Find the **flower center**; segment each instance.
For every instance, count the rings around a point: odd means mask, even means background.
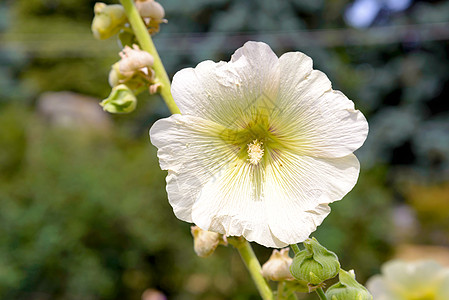
[[[263,145],[264,144],[256,139],[251,142],[251,143],[247,145],[248,147],[248,151],[247,149],[248,155],[248,160],[251,164],[256,165],[259,163],[262,158],[264,153]]]

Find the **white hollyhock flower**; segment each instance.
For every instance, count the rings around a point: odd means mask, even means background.
[[[151,141],[157,147],[161,168],[168,171],[167,182],[168,197],[177,217],[182,220],[195,223],[202,229],[232,236],[243,236],[248,240],[270,247],[282,247],[288,244],[304,241],[316,228],[330,212],[329,203],[340,199],[352,189],[357,180],[359,172],[359,162],[352,153],[363,144],[368,132],[368,125],[363,115],[354,108],[354,104],[340,92],[332,90],[330,81],[324,73],[312,69],[312,59],[300,52],[287,53],[278,58],[266,43],[248,42],[236,51],[229,62],[202,61],[196,68],[181,69],[173,78],[172,94],[182,114],[157,121],[150,130]]]

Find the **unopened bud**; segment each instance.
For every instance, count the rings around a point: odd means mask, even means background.
[[[128,113],[132,112],[136,108],[137,100],[135,96],[131,90],[124,84],[120,84],[114,87],[113,87],[111,92],[108,98],[104,99],[100,104],[105,111],[112,113]]]
[[[95,38],[100,39],[106,39],[118,33],[127,21],[127,18],[123,7],[117,4],[113,5],[106,5],[105,3],[97,2],[94,7],[95,15],[92,22],[91,28]]]
[[[109,73],[108,81],[111,87],[114,87],[120,84],[126,84],[130,89],[134,91],[139,89],[149,84],[149,88],[157,90],[158,86],[152,87],[155,85],[154,80],[154,71],[150,69],[147,69],[148,74],[143,72],[134,74],[131,78],[122,74],[119,69],[119,62],[113,64]]]
[[[151,54],[145,51],[139,49],[138,45],[133,45],[133,48],[126,45],[122,52],[120,52],[121,59],[119,62],[119,70],[122,75],[126,77],[132,77],[136,72],[141,71],[148,75],[149,73],[148,69],[153,65],[154,60]]]
[[[326,290],[326,295],[329,300],[344,300],[348,299],[363,300],[372,300],[373,298],[366,288],[357,282],[353,271],[347,272],[343,270],[339,270],[339,282],[333,285]]]
[[[337,275],[340,268],[340,266],[337,255],[324,247],[314,238],[311,239],[308,239],[303,243],[306,249],[301,251],[295,255],[290,270],[292,274],[296,279],[305,281],[311,285],[318,285],[328,279],[332,278]]]
[[[124,76],[121,75],[118,67],[118,63],[114,63],[116,64],[112,65],[110,72],[109,71],[108,81],[111,87],[114,87],[120,84],[120,81],[124,79]]]
[[[197,255],[201,257],[208,257],[213,253],[220,243],[227,244],[227,243],[223,236],[217,233],[203,230],[197,226],[191,226],[191,232],[194,239],[194,250]]]
[[[165,15],[165,11],[161,4],[153,0],[141,0],[135,2],[135,5],[140,15],[144,18],[150,18],[156,20],[161,20],[163,19]]]
[[[280,250],[274,250],[268,261],[262,266],[262,275],[267,279],[275,281],[294,280],[294,278],[291,274],[289,269],[291,264],[293,260],[289,256],[289,248],[285,248]]]

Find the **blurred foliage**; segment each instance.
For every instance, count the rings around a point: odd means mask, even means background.
[[[447,233],[449,232],[449,220],[448,216],[449,208],[449,182],[444,183],[429,185],[415,184],[408,187],[406,197],[407,202],[413,207],[416,212],[418,218],[423,226],[421,227],[419,235],[426,237],[428,243],[433,241],[431,240],[438,240],[442,243],[449,244],[449,237]]]
[[[91,36],[90,26],[95,0],[8,0],[0,3],[0,33],[6,40],[0,46],[0,299],[138,299],[146,287],[162,290],[171,299],[258,299],[257,295],[237,254],[232,249],[220,247],[212,257],[203,260],[194,256],[188,224],[176,220],[166,199],[164,173],[159,169],[154,148],[148,144],[147,131],[153,121],[169,113],[157,97],[141,95],[137,112],[127,116],[113,117],[116,125],[111,135],[52,127],[34,114],[34,102],[43,91],[68,90],[104,98],[111,92],[106,79],[110,66],[117,60],[119,48],[115,40],[97,41]],[[411,27],[408,34],[392,41],[372,33],[370,42],[350,45],[351,37],[340,36],[305,40],[298,30],[329,30],[347,27],[342,14],[351,1],[191,0],[162,0],[168,22],[154,39],[170,76],[183,67],[191,67],[204,60],[228,60],[231,53],[249,38],[268,42],[278,55],[288,51],[303,51],[314,59],[314,67],[326,72],[336,88],[342,90],[369,119],[370,133],[364,146],[356,153],[361,161],[362,170],[358,185],[344,200],[332,204],[332,212],[315,234],[321,243],[336,253],[346,269],[354,268],[360,281],[377,272],[380,265],[392,255],[400,231],[395,230],[396,206],[400,204],[410,208],[419,225],[417,234],[411,235],[413,242],[448,245],[449,226],[447,222],[447,188],[449,180],[449,94],[449,45],[447,38],[428,40],[419,38]],[[449,1],[414,1],[406,11],[383,12],[377,24],[399,26],[449,21]],[[269,257],[269,250],[255,246],[262,263]],[[280,32],[290,32],[288,39]]]
[[[332,211],[314,235],[324,245],[338,255],[343,268],[356,270],[358,280],[363,283],[367,278],[368,274],[372,274],[377,271],[381,263],[391,255],[393,238],[392,222],[388,219],[392,213],[391,206],[393,197],[392,192],[381,183],[385,175],[385,168],[377,168],[366,172],[362,172],[358,183],[352,191],[341,201],[331,204]]]

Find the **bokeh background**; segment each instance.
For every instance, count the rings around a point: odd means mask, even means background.
[[[119,59],[117,40],[96,41],[89,32],[95,0],[5,0],[0,6],[0,299],[36,300],[57,299],[139,299],[146,289],[157,289],[171,299],[259,299],[237,252],[230,247],[220,247],[212,257],[205,259],[194,256],[189,226],[174,217],[165,192],[165,173],[159,169],[155,149],[149,142],[148,131],[154,120],[170,115],[159,96],[140,95],[137,110],[129,115],[113,116],[102,112],[97,103],[110,93],[107,77],[111,65]],[[449,26],[449,2],[433,0],[294,0],[284,1],[262,0],[161,0],[168,22],[154,38],[170,77],[181,68],[194,66],[204,60],[228,60],[232,52],[248,40],[266,41],[279,56],[288,51],[302,51],[313,58],[315,67],[329,75],[335,89],[342,90],[369,119],[370,133],[365,145],[357,152],[362,168],[359,183],[344,199],[331,205],[333,211],[314,234],[327,247],[337,253],[345,269],[355,269],[361,282],[378,272],[382,263],[394,257],[415,258],[430,256],[449,265]],[[253,245],[262,263],[270,256],[270,250]]]

